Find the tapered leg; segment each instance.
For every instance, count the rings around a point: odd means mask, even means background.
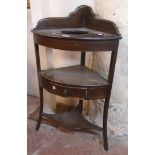
[[[110,97],[106,97],[105,100],[104,108],[103,119],[103,134],[104,148],[107,152],[108,149],[108,145],[107,132],[107,125],[108,111],[109,105]]]
[[[82,115],[83,105],[83,100],[80,99],[79,101],[79,105],[78,106],[80,110],[81,115]]]
[[[43,88],[39,87],[40,97],[40,108],[39,115],[36,127],[36,130],[39,130],[42,118],[43,108]]]

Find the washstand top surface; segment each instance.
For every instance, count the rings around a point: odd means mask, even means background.
[[[80,40],[97,41],[116,40],[121,39],[121,36],[117,27],[114,23],[108,20],[98,18],[94,13],[91,7],[85,5],[81,5],[83,6],[80,6],[73,12],[67,17],[55,17],[45,18],[40,20],[37,25],[32,31],[35,35],[45,36],[49,38],[59,39],[72,40]]]

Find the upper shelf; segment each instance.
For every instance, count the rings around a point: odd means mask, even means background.
[[[72,48],[70,47],[71,50],[78,50],[82,49],[87,50],[102,50],[102,43],[101,41],[117,41],[122,38],[116,25],[111,21],[103,19],[98,18],[93,12],[92,8],[88,6],[84,5],[80,6],[73,12],[67,17],[53,17],[41,19],[37,24],[37,25],[32,31],[34,34],[34,39],[36,43],[47,46],[55,48],[66,49],[68,50],[68,47],[69,43],[72,44]],[[90,42],[91,44],[94,40],[94,45],[91,47]],[[48,43],[52,41],[56,42],[54,43]],[[81,41],[89,41],[87,42],[79,42]],[[100,42],[98,45],[95,43]],[[62,45],[62,41],[65,41]],[[93,46],[96,45],[97,46],[99,47],[97,47]],[[71,42],[68,41],[73,41]]]
[[[121,39],[119,38],[121,37],[116,35],[103,32],[94,30],[93,29],[83,28],[62,28],[56,29],[52,28],[54,29],[48,29],[34,30],[34,33],[45,36],[55,38],[67,39],[82,40],[108,40]]]

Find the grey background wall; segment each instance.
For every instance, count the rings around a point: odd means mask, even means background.
[[[110,106],[109,115],[109,128],[112,134],[114,134],[119,137],[126,139],[127,137],[127,130],[128,104],[128,20],[128,1],[126,0],[96,0],[95,2],[96,14],[97,14],[102,18],[103,18],[114,21],[118,27],[123,38],[120,42],[118,53],[118,55],[115,72],[114,80],[112,90]],[[109,64],[109,57],[110,55],[106,53],[98,53],[93,55],[94,62],[93,64],[93,68],[103,75],[107,75]],[[97,99],[96,104],[89,104],[91,105],[90,110],[90,112],[93,117],[91,117],[95,122],[101,125],[102,125],[102,113],[98,112],[103,110],[103,102],[102,100],[98,100]]]
[[[29,29],[35,27],[39,19],[47,17],[51,17],[68,16],[69,13],[75,10],[75,8],[79,6],[80,5],[88,5],[94,8],[95,4],[95,0],[84,0],[86,1],[80,0],[76,1],[72,0],[32,0],[30,2],[31,8],[32,9],[28,11],[28,23],[31,22],[31,24],[28,24],[28,48],[29,46],[28,53],[28,94],[34,95],[38,96],[38,87],[36,73],[35,60],[32,39],[32,34],[30,34]],[[73,53],[69,52],[65,53],[65,52],[60,50],[52,49],[41,47],[40,51],[42,59],[42,64],[43,68],[55,68],[59,67],[64,66],[79,64],[80,53]],[[71,104],[76,102],[76,100],[74,99],[70,99],[52,95],[45,91],[44,93],[45,99],[44,101],[46,106],[46,111],[52,112],[52,110],[56,108],[56,102],[58,102],[66,104]]]

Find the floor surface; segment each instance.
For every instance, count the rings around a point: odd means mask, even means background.
[[[115,137],[108,137],[109,139],[109,151],[105,151],[102,145],[102,134],[98,134],[96,135],[88,133],[78,132],[63,132],[58,129],[48,125],[42,124],[38,132],[35,130],[36,122],[28,118],[27,124],[28,128],[27,131],[28,137],[27,141],[28,149],[28,155],[127,155],[128,153],[128,146],[127,142],[118,141]],[[28,116],[30,115],[29,114],[36,110],[39,105],[39,98],[31,97],[33,96],[28,96]]]

